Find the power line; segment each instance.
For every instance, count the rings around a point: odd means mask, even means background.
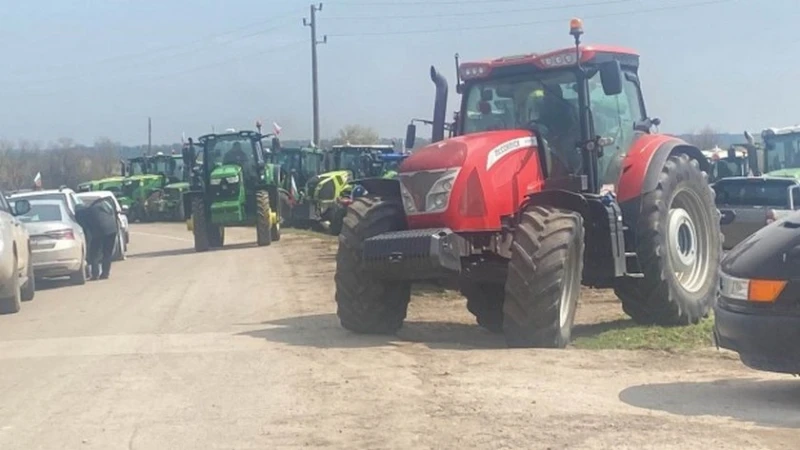
[[[504,14],[554,10],[561,10],[580,7],[603,6],[625,3],[638,2],[642,0],[606,0],[600,1],[555,5],[533,7],[504,10],[496,10],[448,13],[440,14],[435,14],[435,18],[450,17],[477,16],[483,16],[491,14]],[[329,18],[329,20],[369,20],[392,19],[426,19],[431,18],[434,14],[414,14],[416,15],[366,16],[338,16]],[[450,2],[438,2],[442,4],[449,4]],[[451,2],[453,3],[462,3],[464,2]]]
[[[331,37],[354,37],[373,36],[402,35],[434,33],[458,31],[467,31],[506,28],[564,22],[565,19],[547,19],[544,20],[510,23],[487,25],[476,25],[452,27],[444,27],[410,30],[355,33],[328,34]],[[583,19],[594,19],[623,16],[677,9],[697,7],[714,4],[728,3],[737,0],[709,0],[707,1],[643,9],[612,13],[584,16]]]
[[[299,14],[299,10],[295,9],[291,13],[265,19],[224,32],[206,36],[186,43],[172,44],[138,52],[112,56],[91,62],[77,64],[70,63],[47,67],[42,69],[46,71],[74,67],[84,70],[87,66],[100,65],[117,61],[125,61],[141,57],[151,57],[158,54],[185,47],[190,47],[229,35],[235,34],[248,29],[267,23],[284,20]],[[228,43],[234,42],[265,33],[278,29],[288,24],[285,23],[272,27],[231,40]],[[181,55],[195,52],[196,50],[178,53]],[[13,74],[21,74],[17,72]]]

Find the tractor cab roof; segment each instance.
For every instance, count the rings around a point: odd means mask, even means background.
[[[800,134],[800,125],[791,126],[779,128],[775,127],[767,128],[762,131],[762,137],[768,137],[770,136],[781,135]]]
[[[212,133],[200,136],[197,141],[203,142],[209,140],[216,139],[224,137],[233,137],[233,136],[245,138],[257,139],[263,136],[256,131],[248,130],[234,131],[233,129],[229,129],[231,130],[224,133]]]
[[[543,70],[572,66],[576,64],[576,51],[574,47],[570,47],[539,54],[535,53],[507,56],[487,60],[471,62],[465,62],[459,65],[459,74],[463,80],[467,80],[487,77],[493,72],[497,71],[496,75],[501,75],[504,68],[515,67],[525,67]],[[634,50],[624,47],[604,45],[581,45],[581,64],[599,63],[611,60],[618,60],[621,66],[636,69],[639,65],[639,54]]]

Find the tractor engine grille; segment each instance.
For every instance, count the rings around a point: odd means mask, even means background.
[[[233,183],[229,183],[223,179],[220,184],[216,185],[211,184],[211,194],[213,199],[222,201],[227,200],[235,200],[239,197],[240,182]]]

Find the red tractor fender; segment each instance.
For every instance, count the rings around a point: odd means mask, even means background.
[[[636,199],[642,195],[653,190],[657,187],[659,175],[669,156],[679,154],[686,154],[690,157],[697,160],[703,171],[710,173],[711,167],[709,163],[698,148],[674,136],[643,134],[634,143],[623,161],[621,174],[616,187],[616,194],[619,203],[627,202]]]

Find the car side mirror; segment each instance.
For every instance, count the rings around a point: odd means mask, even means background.
[[[405,142],[404,145],[406,149],[413,149],[415,143],[416,133],[416,124],[411,123],[407,126]]]
[[[29,201],[24,199],[20,199],[14,202],[14,216],[18,216],[27,214],[31,210],[31,206]]]
[[[623,90],[622,81],[622,72],[620,64],[618,60],[612,60],[600,64],[599,67],[601,82],[605,95],[612,96],[620,94]]]
[[[121,210],[122,214],[128,215],[129,209],[130,209],[128,205],[121,205]]]
[[[795,210],[800,208],[800,205],[798,205],[798,200],[800,200],[800,185],[797,185],[788,187],[789,206],[791,210]]]

